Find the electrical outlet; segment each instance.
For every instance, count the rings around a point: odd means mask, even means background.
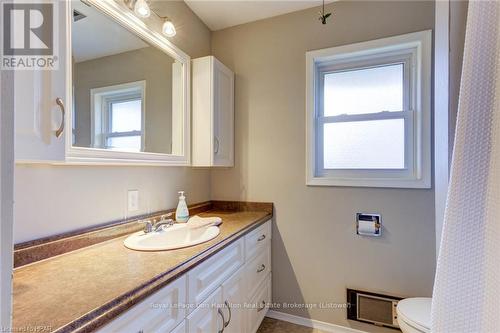
[[[129,190],[128,193],[128,211],[131,212],[138,211],[139,209],[139,191],[137,190]]]

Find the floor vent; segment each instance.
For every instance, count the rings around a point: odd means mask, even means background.
[[[398,301],[402,299],[402,298],[381,294],[351,289],[347,289],[347,302],[349,306],[347,313],[347,319],[354,320],[379,326],[389,327],[390,328],[399,329],[396,309]]]

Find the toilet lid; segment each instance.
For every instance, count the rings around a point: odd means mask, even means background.
[[[431,298],[418,297],[420,298],[412,298],[404,299],[398,302],[397,309],[398,317],[405,321],[408,324],[422,331],[427,332],[430,330],[431,322]]]

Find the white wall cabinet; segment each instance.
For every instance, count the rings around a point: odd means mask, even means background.
[[[49,70],[16,70],[14,74],[15,100],[15,133],[16,137],[15,148],[16,162],[43,162],[64,161],[66,144],[64,133],[63,131],[57,138],[56,133],[57,129],[65,130],[66,120],[65,107],[71,103],[69,91],[71,85],[69,74],[66,70],[70,56],[66,46],[68,41],[67,34],[71,16],[68,2],[64,1],[50,0],[54,7],[59,13],[57,17],[58,34],[54,37],[58,39],[57,69]],[[61,104],[56,104],[59,98]]]
[[[192,165],[200,167],[234,167],[234,73],[212,55],[192,60],[192,130],[193,135],[192,152]]]
[[[271,301],[271,274],[270,249],[271,230],[270,220],[244,237],[239,239],[162,289],[139,303],[99,330],[98,333],[123,332],[164,333],[215,333],[224,331],[226,333],[255,333],[268,310],[268,305]],[[266,264],[266,271],[259,269],[262,264]],[[256,247],[256,251],[247,251]]]

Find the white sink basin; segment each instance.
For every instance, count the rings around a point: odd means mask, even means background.
[[[195,229],[190,228],[185,224],[175,224],[172,226],[161,230],[157,232],[144,233],[143,231],[138,232],[131,235],[124,240],[124,245],[128,248],[135,250],[146,251],[153,251],[172,250],[192,246],[206,242],[218,236],[219,232],[220,232],[219,227],[215,226],[204,227]]]

